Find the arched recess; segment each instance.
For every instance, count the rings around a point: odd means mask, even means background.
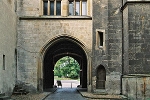
[[[96,72],[97,70],[96,75],[96,89],[105,89],[106,73],[106,71],[104,66],[102,65],[100,65],[98,66]]]
[[[82,88],[87,88],[87,58],[86,53],[84,47],[80,42],[75,39],[65,36],[61,36],[63,37],[59,37],[50,42],[47,46],[46,49],[43,54],[42,66],[43,67],[39,68],[39,74],[42,76],[39,76],[38,85],[38,89],[41,90],[45,90],[49,88],[52,88],[54,84],[54,71],[53,73],[55,63],[61,58],[67,56],[69,56],[77,60],[80,65],[80,84]]]

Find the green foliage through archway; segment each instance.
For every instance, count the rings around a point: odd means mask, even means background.
[[[68,56],[67,56],[65,57],[64,57],[57,61],[54,68],[54,76],[62,77],[74,79],[78,79],[79,77],[80,66],[78,62],[73,58]]]

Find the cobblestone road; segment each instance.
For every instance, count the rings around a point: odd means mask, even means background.
[[[51,94],[46,98],[43,100],[87,100],[85,98],[81,96],[81,94],[75,89],[77,88],[58,88],[55,92]]]

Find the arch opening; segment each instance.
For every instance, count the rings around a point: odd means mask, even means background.
[[[61,81],[62,84],[61,87],[66,88],[70,87],[71,88],[77,88],[75,87],[79,86],[80,80],[80,72],[79,74],[80,70],[80,66],[78,62],[73,58],[69,56],[65,56],[65,57],[60,58],[56,63],[54,67],[54,81],[55,87],[58,86],[58,83],[56,82]]]
[[[105,89],[106,73],[106,71],[104,66],[103,65],[99,65],[97,69],[96,76],[97,77],[96,80],[96,89]]]
[[[54,67],[57,61],[63,57],[68,56],[72,57],[73,58],[79,63],[80,67],[80,86],[83,88],[87,88],[87,58],[85,52],[82,47],[78,44],[78,41],[75,41],[71,39],[65,38],[64,37],[61,39],[59,39],[48,47],[47,52],[46,50],[43,62],[43,90],[45,90],[49,88],[53,88],[54,82]]]

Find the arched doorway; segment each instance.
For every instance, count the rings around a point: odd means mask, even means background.
[[[99,65],[97,69],[96,75],[97,73],[96,78],[97,76],[96,81],[96,89],[105,89],[106,73],[106,71],[103,65]]]
[[[73,58],[79,62],[80,66],[80,84],[82,88],[87,88],[87,58],[85,52],[81,46],[83,45],[79,43],[79,42],[74,39],[66,37],[59,37],[61,38],[57,38],[51,45],[50,44],[46,51],[44,55],[45,55],[43,59],[43,83],[42,81],[43,85],[43,90],[50,88],[52,88],[54,84],[54,71],[53,73],[55,63],[61,58],[67,56],[69,56]]]

